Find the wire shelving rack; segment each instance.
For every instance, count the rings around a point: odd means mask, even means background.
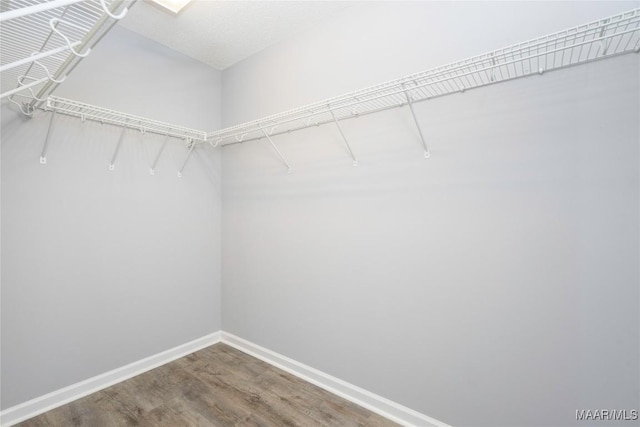
[[[328,123],[335,123],[348,147],[346,139],[338,123],[342,120],[408,105],[418,127],[426,157],[429,157],[429,151],[413,109],[413,103],[524,77],[542,74],[552,71],[634,52],[640,52],[640,8],[483,54],[353,92],[245,123],[208,133],[208,139],[222,146],[266,138],[273,144],[270,137]],[[357,160],[349,148],[355,164]]]
[[[415,103],[473,89],[531,76],[640,51],[640,7],[626,12],[445,65],[332,98],[213,132],[201,131],[49,95],[48,91],[57,84],[61,70],[54,75],[37,94],[33,93],[25,113],[30,114],[37,108],[77,117],[83,120],[94,120],[119,126],[184,139],[189,149],[189,155],[197,144],[207,142],[215,147],[267,139],[290,172],[291,167],[271,137],[311,127],[332,123],[336,126],[355,165],[357,160],[340,125],[340,121],[407,105],[416,124],[425,157],[430,157],[429,149],[413,107]],[[113,0],[111,4],[112,13],[103,12],[97,20],[112,20],[125,13],[123,0]],[[106,0],[53,0],[49,3],[67,4],[65,10],[82,2],[101,9]],[[45,69],[49,67],[34,66],[35,61],[27,62],[31,70]],[[14,2],[40,4],[39,0],[10,0]],[[65,39],[72,57],[76,57],[72,43]],[[2,37],[14,36],[2,25]],[[89,45],[87,41],[78,34],[76,38],[83,39],[79,47]],[[53,49],[61,47],[45,45],[39,46],[41,53],[46,47]],[[30,46],[21,48],[23,53],[32,50]],[[3,5],[2,16],[12,11],[5,11]],[[6,64],[3,52],[2,67]],[[52,55],[46,59],[52,60],[56,57]]]
[[[119,19],[123,18],[136,0],[3,0],[0,6],[0,98],[6,98],[19,107],[24,114],[32,115],[37,108],[41,107],[49,96],[75,67],[91,50]]]
[[[44,108],[58,113],[76,117],[83,121],[90,120],[99,122],[137,130],[143,133],[147,132],[156,134],[169,136],[181,139],[203,142],[207,140],[207,133],[204,131],[197,130],[152,119],[125,113],[63,98],[54,96],[49,96]]]

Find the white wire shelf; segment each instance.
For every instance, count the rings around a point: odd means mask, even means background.
[[[146,134],[146,132],[199,142],[207,141],[207,132],[201,131],[177,125],[166,123],[152,119],[120,112],[71,100],[53,96],[49,96],[47,100],[45,108],[63,114],[79,118],[83,121],[90,120],[99,122],[137,130]]]
[[[156,167],[168,141],[173,137],[182,139],[187,149],[187,154],[178,173],[179,178],[183,177],[183,172],[198,142],[206,142],[206,132],[200,131],[155,120],[133,115],[58,97],[49,96],[45,105],[42,109],[51,111],[47,133],[43,143],[40,159],[41,164],[47,164],[47,154],[50,137],[53,127],[56,114],[62,114],[79,118],[83,121],[89,120],[118,126],[122,128],[120,135],[109,163],[109,171],[115,171],[116,162],[120,148],[127,135],[127,130],[131,129],[138,130],[143,133],[151,133],[164,135],[164,141],[153,162],[150,166],[149,174],[154,175]]]
[[[493,84],[539,74],[640,51],[640,8],[620,14],[446,65],[333,98],[213,132],[206,132],[49,95],[44,105],[35,97],[31,100],[33,107],[53,111],[49,127],[49,135],[55,112],[87,120],[91,120],[123,127],[123,132],[110,164],[112,170],[126,128],[183,139],[189,151],[178,176],[182,176],[182,172],[194,148],[200,143],[207,142],[213,146],[224,146],[266,138],[291,173],[291,167],[272,140],[274,136],[328,123],[335,123],[355,166],[358,162],[341,128],[340,121],[397,107],[408,106],[413,116],[424,149],[425,157],[429,157],[429,151],[413,108],[414,103]],[[46,163],[47,135],[41,157],[41,163]],[[83,0],[53,0],[49,3],[77,3]],[[39,3],[33,0],[11,0],[23,2]],[[84,0],[95,4],[105,0]],[[152,174],[155,168],[156,160],[150,169]]]
[[[409,105],[413,114],[413,103],[467,90],[582,64],[640,50],[640,8],[630,11],[463,60],[350,93],[263,118],[209,133],[207,138],[222,146],[266,138],[273,144],[269,137],[327,123],[335,123],[341,132],[339,121],[389,109]],[[422,137],[426,157],[430,156],[426,144]]]
[[[118,20],[124,17],[135,0],[3,0],[0,6],[0,98],[8,97],[9,101],[15,103],[26,115],[31,115],[35,109],[43,104],[47,96],[51,94],[81,60],[88,55],[97,42],[105,35]]]

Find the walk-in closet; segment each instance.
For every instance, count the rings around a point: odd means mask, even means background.
[[[21,427],[343,426],[498,427],[640,426],[640,1],[262,1],[176,0],[0,0],[0,233],[0,425]]]

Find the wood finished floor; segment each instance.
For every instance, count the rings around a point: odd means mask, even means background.
[[[224,344],[217,344],[192,354],[18,424],[22,427],[63,426],[113,427],[124,426],[164,426],[171,427],[194,426],[398,426],[395,423],[257,359]]]

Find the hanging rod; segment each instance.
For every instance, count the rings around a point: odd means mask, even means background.
[[[162,135],[172,136],[176,138],[192,140],[199,143],[207,141],[207,133],[205,132],[130,114],[125,113],[71,100],[53,96],[49,96],[46,103],[45,109],[54,111],[58,113],[76,117],[82,120],[90,120],[139,130],[141,132],[147,132]]]
[[[207,138],[223,146],[261,139],[265,137],[262,128],[278,129],[269,134],[270,137],[328,123],[404,106],[426,100],[515,79],[544,73],[628,53],[640,51],[640,8],[572,28],[411,75],[343,95],[209,133]],[[426,157],[428,152],[424,144]]]

